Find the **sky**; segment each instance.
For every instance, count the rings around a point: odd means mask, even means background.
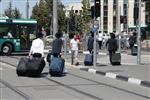
[[[12,8],[13,8],[17,7],[22,15],[23,18],[25,18],[25,13],[26,15],[25,11],[26,13],[25,8],[25,2],[26,0],[5,0],[1,0],[0,5],[0,15],[4,13],[2,12],[4,12],[7,7],[8,9],[9,3],[11,1],[12,3]],[[31,16],[33,6],[40,0],[28,0],[29,2],[29,16]],[[64,3],[68,3],[77,2],[81,2],[81,0],[61,0],[63,4]]]

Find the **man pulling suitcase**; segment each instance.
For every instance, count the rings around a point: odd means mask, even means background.
[[[40,33],[38,33],[38,38],[34,40],[33,40],[29,55],[29,58],[21,58],[18,65],[16,70],[18,75],[19,76],[23,76],[21,75],[28,76],[40,76],[41,73],[45,65],[45,62],[43,56],[44,58],[44,44],[42,39],[43,35]]]

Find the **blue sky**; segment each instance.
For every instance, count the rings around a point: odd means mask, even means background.
[[[23,18],[25,15],[25,2],[26,0],[1,0],[0,5],[0,14],[4,12],[4,11],[8,6],[10,1],[12,2],[12,6],[13,8],[16,7],[18,8],[22,15]],[[30,6],[29,4],[30,8],[29,10],[30,14],[28,15],[31,15],[32,10],[33,6],[40,0],[29,0]],[[81,2],[81,0],[60,0],[64,3],[78,2]]]

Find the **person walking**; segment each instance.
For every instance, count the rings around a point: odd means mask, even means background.
[[[103,33],[99,32],[97,36],[98,43],[99,45],[99,49],[101,49],[102,45],[103,37]]]
[[[32,43],[29,54],[29,57],[33,56],[34,57],[44,57],[44,43],[42,39],[43,37],[42,33],[38,33],[37,35],[37,39],[33,40]]]
[[[93,48],[94,38],[94,34],[91,30],[91,35],[88,39],[87,48],[91,55],[93,52]]]
[[[61,39],[62,35],[62,33],[60,31],[58,34],[58,31],[55,35],[56,39],[52,42],[52,53],[54,57],[60,57],[61,55],[60,54],[62,50],[63,44],[63,40]]]
[[[129,41],[129,43],[131,51],[132,56],[133,55],[137,55],[137,43],[136,38],[137,40],[136,32],[132,32],[134,33],[130,36]]]
[[[132,36],[129,37],[129,41],[130,49],[132,49],[134,45],[135,43],[136,45],[136,40],[137,36],[136,38],[136,32],[132,32],[134,33],[130,35]]]
[[[76,37],[76,35],[74,35],[74,36],[70,41],[71,55],[72,63],[71,61],[72,66],[74,62],[74,58],[76,62],[75,65],[79,65],[78,58],[78,52],[79,46],[78,48],[79,41]]]
[[[108,45],[109,57],[111,65],[112,63],[112,54],[116,54],[114,53],[116,52],[118,47],[117,40],[115,38],[115,34],[113,33],[110,34],[111,38],[107,41],[106,45]]]

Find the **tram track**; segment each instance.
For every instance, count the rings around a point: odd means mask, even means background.
[[[1,83],[16,93],[22,97],[26,100],[33,100],[31,97],[18,89],[10,84],[4,80],[0,78],[0,83]]]
[[[81,76],[69,73],[68,72],[69,75],[82,79],[90,81],[95,83],[99,85],[102,85],[112,88],[125,92],[136,95],[137,96],[144,97],[142,98],[150,99],[150,97],[142,95],[143,94],[140,94],[127,90],[114,86],[104,83],[93,80],[88,78],[82,77]],[[51,81],[57,84],[67,88],[75,91],[82,94],[87,96],[91,98],[94,98],[96,100],[103,100],[103,99],[90,94],[77,89],[63,83],[57,81],[49,78],[50,77],[45,77],[43,78],[49,81]],[[7,62],[5,63],[12,66],[14,67],[17,65],[15,65]],[[20,58],[14,57],[10,57],[18,60]],[[4,62],[2,62],[4,63],[6,62]]]
[[[95,100],[105,100],[103,99],[98,97],[90,94],[82,91],[71,86],[65,84],[57,81],[49,78],[50,77],[44,77],[44,79],[55,83],[59,85],[74,91],[76,92],[84,95]],[[5,63],[11,66],[15,67],[17,66],[8,62]],[[11,57],[9,58],[13,58],[18,60],[18,58],[16,57]],[[6,62],[1,61],[4,63]]]

